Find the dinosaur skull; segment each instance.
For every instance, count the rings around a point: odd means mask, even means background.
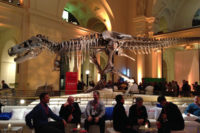
[[[42,40],[42,39],[37,36],[34,36],[20,44],[14,46],[8,49],[8,54],[11,56],[17,56],[14,60],[18,63],[24,62],[25,61],[29,59],[31,59],[35,57],[39,54],[41,53],[42,45],[41,46]]]
[[[123,40],[121,41],[125,40],[129,40],[132,39],[132,36],[130,35],[119,33],[118,32],[104,31],[102,34],[104,40],[109,40],[116,41]]]

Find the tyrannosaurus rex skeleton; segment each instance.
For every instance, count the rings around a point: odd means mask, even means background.
[[[106,31],[102,33],[96,33],[67,41],[64,41],[60,43],[56,43],[51,41],[46,37],[40,34],[32,37],[29,39],[19,44],[12,47],[7,51],[10,56],[18,55],[14,60],[18,63],[31,59],[37,56],[41,53],[43,49],[47,49],[56,54],[58,56],[55,60],[55,65],[59,67],[59,62],[57,58],[62,55],[66,53],[72,53],[66,56],[70,56],[78,51],[82,51],[82,53],[89,53],[90,59],[92,63],[96,66],[101,77],[100,81],[97,84],[92,90],[100,89],[104,87],[104,81],[105,81],[104,77],[108,72],[114,73],[118,75],[123,78],[130,79],[129,77],[123,74],[115,68],[112,61],[114,54],[126,57],[134,61],[134,59],[123,52],[124,49],[128,49],[136,54],[148,54],[152,51],[156,49],[160,49],[179,44],[196,41],[199,41],[200,39],[199,37],[182,38],[173,38],[161,39],[141,37],[135,37],[130,35],[114,32]],[[107,65],[103,68],[101,68],[99,63],[98,63],[96,55],[101,52],[105,52],[108,57]]]

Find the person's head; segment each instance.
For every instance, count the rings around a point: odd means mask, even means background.
[[[194,97],[194,102],[195,104],[199,104],[199,97],[197,96]]]
[[[74,98],[71,96],[69,96],[67,100],[68,104],[71,105],[74,103]]]
[[[6,81],[2,80],[2,84],[6,83],[4,82]]]
[[[98,91],[94,91],[93,93],[93,97],[95,101],[98,101],[100,96],[100,93]]]
[[[137,97],[136,99],[136,103],[137,107],[141,107],[143,104],[143,98],[141,97]]]
[[[124,100],[123,96],[119,94],[119,95],[116,96],[115,99],[117,103],[121,103],[124,104]]]
[[[39,97],[41,102],[44,103],[49,103],[49,100],[50,98],[48,93],[41,93]]]
[[[167,102],[165,96],[162,96],[162,95],[158,97],[157,100],[161,105],[161,106],[165,106],[165,105]]]

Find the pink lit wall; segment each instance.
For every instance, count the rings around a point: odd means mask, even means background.
[[[179,82],[177,83],[181,86],[180,87],[182,86],[182,81],[183,79],[188,80],[188,81],[190,85],[194,83],[195,81],[199,81],[199,57],[198,50],[186,50],[184,51],[177,51],[175,54],[175,80]],[[192,89],[192,86],[191,87]]]

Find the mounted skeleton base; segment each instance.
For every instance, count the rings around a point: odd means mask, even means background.
[[[72,57],[76,56],[78,59],[78,53],[80,50],[82,54],[81,56],[82,62],[86,59],[86,55],[90,55],[90,60],[96,67],[101,77],[100,81],[97,84],[94,88],[88,91],[98,90],[104,88],[104,80],[105,82],[104,76],[108,73],[113,73],[131,81],[134,81],[128,77],[115,68],[112,60],[114,55],[123,56],[128,58],[133,61],[136,61],[134,59],[123,52],[124,48],[125,49],[129,50],[135,54],[150,54],[153,50],[161,49],[175,45],[180,44],[191,42],[195,42],[200,40],[200,37],[180,38],[174,38],[160,39],[140,37],[132,37],[134,36],[113,32],[106,31],[102,33],[97,33],[70,40],[71,41],[64,41],[60,43],[56,43],[48,40],[45,36],[39,35],[34,36],[20,44],[16,45],[8,50],[8,54],[11,56],[17,56],[14,60],[18,63],[20,63],[33,58],[39,55],[43,51],[41,50],[47,49],[52,52],[56,54],[56,58],[54,64],[55,70],[59,70],[60,64],[60,59],[61,55],[67,56],[69,60],[72,60]],[[105,53],[108,57],[106,66],[102,69],[97,59],[97,54],[102,52],[106,52]],[[77,61],[77,65],[81,62]]]

